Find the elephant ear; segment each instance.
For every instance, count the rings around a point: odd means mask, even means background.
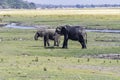
[[[60,32],[61,31],[61,27],[57,27],[56,30],[56,31]]]
[[[55,31],[55,33],[61,34],[61,27],[57,27]]]
[[[65,33],[69,32],[69,27],[70,26],[66,25],[62,27],[61,32],[63,34],[67,34]]]
[[[39,31],[36,33],[40,36],[38,37],[43,37],[44,33],[44,31]]]
[[[70,26],[69,25],[65,25],[64,27],[63,25],[63,30],[65,30],[69,31]]]

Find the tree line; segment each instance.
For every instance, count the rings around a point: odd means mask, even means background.
[[[92,4],[86,5],[79,4],[73,5],[59,5],[45,4],[36,4],[37,8],[45,9],[48,8],[105,8],[103,7],[107,8],[111,8],[109,7],[114,8],[120,8],[120,4],[103,4],[99,5],[101,4],[97,5]]]
[[[97,8],[101,7],[99,8],[103,7],[108,8],[110,7],[115,8],[113,7],[117,8],[120,8],[120,4],[103,4],[99,5],[101,4],[97,5],[92,4],[86,5],[79,4],[73,5],[60,5],[46,4],[36,4],[32,2],[29,2],[21,0],[0,0],[0,9],[34,9],[39,8],[44,9],[48,8],[46,9],[53,8],[95,8],[99,7]]]
[[[35,9],[36,8],[36,4],[31,2],[30,3],[26,1],[20,0],[0,0],[0,9],[12,9],[10,8],[19,9]]]

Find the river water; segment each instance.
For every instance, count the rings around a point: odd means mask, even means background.
[[[16,23],[12,23],[5,26],[7,28],[11,28],[22,29],[35,29],[35,27],[33,26],[25,26],[17,25]]]
[[[26,26],[16,25],[16,23],[12,23],[5,26],[7,28],[11,28],[24,29],[38,29],[36,27],[32,26]],[[120,30],[108,30],[106,29],[102,30],[90,29],[85,30],[88,32],[96,32],[109,33],[120,33]]]
[[[88,31],[88,29],[85,31],[90,32],[95,32],[108,33],[120,33],[120,30],[106,30],[108,29],[99,30],[89,29]]]

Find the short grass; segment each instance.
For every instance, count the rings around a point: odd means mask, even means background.
[[[60,45],[60,47],[53,47],[53,41],[49,41],[51,42],[51,47],[44,48],[43,45],[43,39],[41,38],[37,41],[34,40],[34,35],[37,30],[25,30],[13,29],[1,28],[0,31],[0,37],[1,41],[0,44],[3,46],[0,46],[0,50],[1,54],[8,55],[8,52],[13,53],[9,55],[11,55],[14,53],[15,55],[24,54],[36,55],[49,56],[72,56],[79,57],[83,55],[89,55],[106,54],[104,53],[108,54],[113,53],[119,54],[120,52],[120,34],[110,33],[102,33],[88,32],[88,38],[87,49],[81,49],[81,46],[79,42],[75,41],[73,41],[69,40],[69,42],[68,49],[62,49],[63,37],[62,38]],[[59,55],[58,53],[59,51]]]
[[[5,80],[119,80],[120,76],[119,73],[120,62],[116,63],[118,62],[116,60],[107,60],[101,59],[103,60],[97,59],[90,59],[89,63],[86,58],[81,58],[67,57],[68,58],[60,57],[50,57],[32,56],[28,56],[22,55],[20,56],[1,56],[0,59],[1,59],[0,64],[0,79]],[[102,63],[105,61],[106,61],[106,63]],[[109,62],[111,61],[111,63]]]
[[[63,49],[61,48],[62,44],[62,40],[60,46],[61,47],[52,47],[53,43],[51,40],[51,47],[45,48],[43,46],[43,42],[41,37],[38,41],[34,41],[33,37],[36,31],[37,30],[28,30],[16,29],[0,28],[0,79],[3,80],[119,80],[120,78],[119,76],[120,72],[119,73],[120,61],[118,60],[104,59],[88,58],[90,57],[82,58],[80,57],[88,55],[107,54],[120,54],[120,43],[119,38],[120,40],[120,34],[108,33],[100,33],[88,32],[88,38],[87,49],[81,49],[81,45],[78,42],[69,40],[69,44],[68,49]],[[107,39],[110,41],[103,41]],[[115,41],[113,41],[117,39],[119,40]]]

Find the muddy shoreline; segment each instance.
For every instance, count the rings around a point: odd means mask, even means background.
[[[99,54],[97,55],[86,55],[82,57],[85,58],[96,58],[105,59],[109,59],[120,60],[120,54]]]

